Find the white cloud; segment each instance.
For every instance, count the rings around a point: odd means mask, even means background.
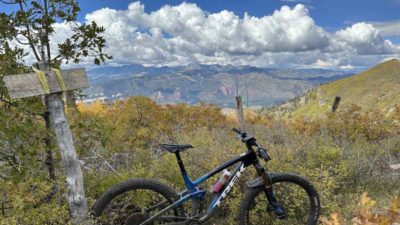
[[[162,39],[172,47],[185,47],[196,52],[200,50],[206,54],[213,54],[219,51],[235,54],[248,54],[261,53],[267,51],[277,52],[286,51],[300,51],[316,49],[328,43],[327,35],[322,29],[316,26],[312,18],[308,16],[308,10],[301,4],[292,9],[286,6],[279,10],[275,11],[273,15],[260,18],[250,16],[246,14],[243,19],[228,11],[223,11],[209,15],[194,4],[183,3],[177,6],[165,6],[158,10],[149,14],[144,12],[144,6],[137,2],[130,4],[127,11],[119,11],[107,9],[98,10],[86,16],[86,20],[93,20],[107,28],[109,34],[115,38],[152,38]],[[164,38],[169,35],[174,38]]]
[[[361,55],[384,54],[393,54],[399,52],[399,47],[392,44],[389,40],[385,40],[381,35],[378,29],[376,29],[373,25],[362,22],[363,23],[357,23],[349,27],[342,30],[337,31],[333,37],[334,43],[332,46],[334,48],[339,48],[336,50],[352,50]]]
[[[380,32],[381,35],[386,36],[400,36],[400,20],[396,21],[382,22],[371,22]]]
[[[106,28],[105,37],[107,41],[106,51],[115,57],[111,63],[137,63],[160,66],[165,65],[182,65],[191,63],[244,65],[261,66],[322,67],[327,68],[347,68],[361,66],[369,66],[389,56],[398,57],[400,52],[399,46],[393,44],[383,36],[390,32],[392,26],[387,26],[365,23],[358,23],[334,33],[330,33],[317,25],[311,17],[307,8],[303,4],[298,4],[294,7],[284,6],[272,14],[257,18],[246,13],[242,18],[227,10],[215,13],[210,13],[203,10],[195,4],[184,2],[175,6],[167,5],[153,12],[146,12],[143,3],[135,2],[129,5],[127,10],[119,10],[104,8],[86,15],[86,21],[95,21]],[[57,29],[55,40],[61,40],[69,32],[67,28],[61,25]]]

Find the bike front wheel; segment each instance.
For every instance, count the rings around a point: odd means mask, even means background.
[[[284,211],[284,216],[278,216],[273,207],[266,198],[265,187],[261,186],[247,189],[240,206],[238,220],[238,225],[313,225],[317,224],[320,211],[320,202],[318,194],[314,187],[305,179],[299,176],[292,174],[273,174],[271,177],[273,191],[280,207]]]

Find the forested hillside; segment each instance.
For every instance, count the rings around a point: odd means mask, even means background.
[[[67,108],[76,145],[83,167],[86,194],[91,206],[96,198],[112,185],[123,180],[136,177],[148,177],[157,178],[178,190],[184,188],[174,155],[160,152],[156,146],[161,143],[191,143],[195,148],[183,153],[182,156],[192,177],[196,177],[210,170],[217,165],[244,151],[244,147],[231,130],[236,124],[236,118],[224,116],[218,107],[210,105],[189,106],[184,104],[172,105],[158,105],[146,97],[133,97],[107,105],[97,102],[91,105],[80,104],[77,108]],[[337,114],[329,114],[323,119],[307,120],[300,118],[292,120],[271,117],[262,112],[246,111],[246,118],[249,132],[253,134],[267,147],[272,158],[268,168],[273,171],[281,171],[294,172],[306,177],[314,184],[320,193],[323,216],[337,211],[349,223],[359,208],[357,204],[363,192],[368,192],[370,196],[376,200],[375,208],[379,211],[391,205],[391,200],[400,190],[399,173],[389,169],[391,163],[399,163],[400,153],[399,123],[394,122],[400,120],[400,107],[395,107],[389,117],[376,109],[364,110],[354,106],[344,106]],[[43,112],[40,101],[33,100],[16,101],[13,105],[1,103],[0,112],[0,149],[0,184],[1,196],[0,224],[70,224],[66,202],[64,196],[64,183],[63,166],[57,153],[52,161],[47,160],[43,137],[46,132],[42,118],[36,116]],[[231,198],[222,207],[221,213],[213,220],[215,224],[235,224],[235,216],[227,218],[223,215],[236,215],[238,205],[247,181],[253,179],[255,175],[249,168],[241,179],[240,184],[229,194]],[[51,180],[48,171],[55,167],[55,176]],[[203,186],[208,191],[210,182]]]

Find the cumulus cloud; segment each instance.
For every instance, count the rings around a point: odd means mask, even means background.
[[[379,30],[375,28],[372,24],[363,23],[357,23],[345,29],[337,31],[332,39],[334,43],[333,48],[338,47],[338,50],[353,50],[357,53],[361,55],[386,54],[393,54],[399,52],[399,48],[393,45],[389,40],[385,40],[380,34]]]
[[[175,6],[165,6],[153,13],[145,13],[142,3],[136,2],[129,5],[128,10],[124,11],[119,11],[107,8],[96,11],[86,16],[87,21],[95,21],[107,28],[107,38],[110,43],[110,49],[126,50],[118,53],[127,56],[132,55],[132,51],[137,53],[135,59],[140,55],[139,59],[147,60],[151,58],[175,62],[178,59],[189,60],[221,56],[226,54],[233,55],[259,55],[265,52],[293,52],[319,49],[327,46],[329,42],[327,33],[320,28],[316,26],[312,18],[308,16],[308,10],[302,5],[298,5],[292,9],[286,6],[276,11],[272,15],[259,18],[246,14],[241,18],[233,13],[225,10],[218,13],[208,14],[194,4],[185,3]]]
[[[400,36],[400,20],[396,21],[382,22],[371,22],[380,32],[381,35],[386,36]]]
[[[126,10],[119,10],[104,8],[86,15],[86,21],[95,21],[106,28],[105,37],[108,43],[106,51],[114,56],[113,63],[137,63],[160,66],[165,65],[174,66],[192,63],[249,65],[262,67],[267,66],[304,66],[334,68],[349,68],[353,65],[363,65],[373,59],[378,60],[389,55],[396,55],[400,53],[399,47],[387,40],[382,35],[384,29],[368,23],[358,23],[333,33],[327,31],[317,25],[311,17],[307,8],[300,3],[293,7],[284,6],[269,15],[258,17],[247,14],[240,16],[226,10],[215,13],[210,13],[203,10],[195,4],[185,2],[174,6],[167,5],[153,12],[146,12],[144,4],[137,2],[130,4]],[[61,25],[58,30],[67,29]]]

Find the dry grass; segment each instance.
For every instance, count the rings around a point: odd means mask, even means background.
[[[317,96],[313,98],[307,97],[307,104],[301,106],[292,112],[292,116],[320,116],[331,110],[331,106],[336,95],[337,96],[341,96],[342,100],[340,103],[339,110],[344,106],[348,106],[352,104],[356,104],[362,106],[363,110],[368,110],[372,108],[378,108],[384,111],[389,111],[394,106],[400,104],[400,89],[396,87],[400,84],[400,60],[389,60],[357,75],[342,79],[323,85],[309,93],[308,96]]]

